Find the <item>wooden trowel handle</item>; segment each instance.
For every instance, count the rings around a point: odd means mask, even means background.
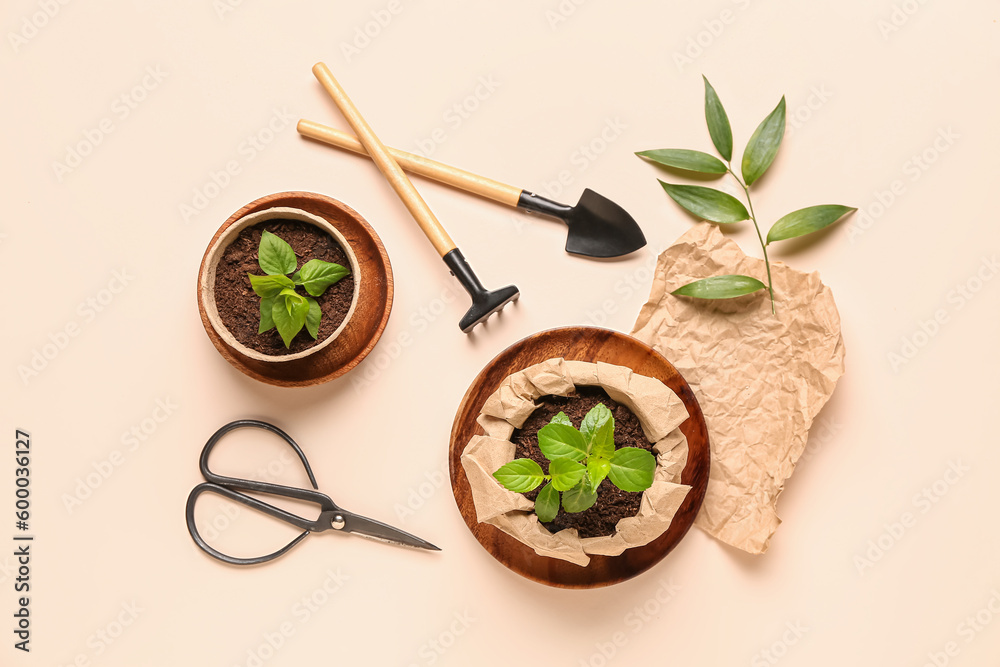
[[[388,151],[400,166],[407,171],[512,207],[517,207],[523,190],[494,180],[408,152],[393,148],[387,147]],[[303,119],[298,122],[297,129],[300,135],[349,151],[364,155],[368,154],[361,142],[354,136],[322,124]]]
[[[408,178],[378,138],[324,63],[317,63],[313,68],[313,73],[329,94],[357,135],[365,149],[437,251],[443,257],[457,247]]]

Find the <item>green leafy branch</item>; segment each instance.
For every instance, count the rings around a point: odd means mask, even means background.
[[[659,180],[665,191],[680,207],[705,220],[721,224],[737,223],[748,219],[752,221],[763,252],[767,273],[767,285],[756,278],[742,275],[721,275],[694,281],[675,290],[672,294],[705,299],[721,299],[737,297],[766,288],[770,297],[772,313],[776,311],[768,249],[769,243],[802,236],[822,229],[857,209],[840,205],[817,205],[797,210],[784,216],[772,225],[765,241],[751,200],[751,188],[773,163],[783,138],[786,124],[786,106],[784,97],[754,131],[744,151],[740,167],[742,178],[732,168],[733,137],[728,116],[716,92],[707,79],[703,77],[705,85],[705,115],[710,136],[716,149],[725,162],[708,153],[683,149],[662,149],[642,151],[635,154],[667,167],[714,177],[730,174],[741,187],[746,197],[747,206],[730,194],[704,186],[672,184]]]
[[[276,328],[287,349],[298,333],[305,327],[313,339],[317,339],[322,315],[320,305],[314,297],[319,297],[331,286],[350,273],[348,269],[338,264],[316,259],[309,260],[296,272],[297,258],[290,245],[274,234],[265,230],[262,235],[258,252],[259,265],[266,275],[262,276],[248,274],[254,292],[261,297],[259,334]],[[303,296],[296,291],[296,287],[303,287],[310,296]]]
[[[492,474],[505,488],[518,493],[530,492],[544,482],[548,482],[540,491],[535,502],[535,512],[541,522],[553,521],[561,506],[566,512],[577,513],[592,507],[598,498],[597,488],[605,478],[624,491],[641,492],[652,485],[656,463],[655,458],[649,451],[634,447],[614,448],[614,418],[610,410],[602,404],[598,404],[583,418],[580,430],[576,429],[563,411],[555,415],[549,423],[538,431],[538,447],[549,463],[549,471],[546,475],[541,466],[531,459],[514,459]]]

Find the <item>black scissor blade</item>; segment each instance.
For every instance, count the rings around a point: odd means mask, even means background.
[[[363,536],[399,545],[438,551],[442,550],[429,542],[404,531],[392,527],[386,524],[354,514],[343,512],[346,524],[342,532],[350,532]]]

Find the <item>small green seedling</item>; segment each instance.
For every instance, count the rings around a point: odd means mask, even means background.
[[[322,313],[318,301],[314,298],[322,295],[326,289],[348,275],[350,271],[341,265],[317,259],[308,260],[300,270],[296,271],[297,261],[295,253],[289,244],[274,234],[265,230],[262,235],[258,253],[259,265],[266,275],[262,276],[248,274],[254,292],[261,297],[259,333],[264,333],[276,327],[287,349],[298,333],[305,327],[313,339],[317,339]],[[301,295],[295,290],[302,286],[310,296]]]
[[[649,451],[634,447],[614,448],[614,418],[610,410],[602,404],[598,404],[583,418],[580,430],[576,429],[563,411],[554,416],[549,424],[538,431],[538,444],[541,452],[549,461],[549,471],[546,475],[540,466],[532,459],[516,459],[499,468],[493,475],[505,488],[518,493],[530,492],[544,482],[548,482],[540,491],[535,502],[535,512],[541,522],[550,522],[557,516],[561,505],[566,512],[575,513],[581,512],[593,506],[597,499],[597,489],[605,477],[623,491],[640,492],[652,486],[656,463],[655,458]]]

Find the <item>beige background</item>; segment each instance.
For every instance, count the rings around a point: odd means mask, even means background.
[[[926,664],[986,665],[1000,650],[1000,596],[996,415],[1000,280],[994,280],[1000,235],[996,222],[998,14],[989,2],[721,0],[705,3],[571,1],[483,3],[389,0],[347,2],[9,0],[2,13],[4,201],[0,253],[6,284],[0,471],[4,544],[13,536],[13,429],[30,430],[33,444],[32,653],[12,650],[13,560],[1,549],[2,664],[196,665],[409,664],[638,664],[640,660],[706,665]],[[763,220],[812,203],[846,203],[862,210],[816,243],[775,255],[801,269],[818,269],[836,295],[843,319],[849,367],[778,507],[784,520],[767,555],[754,559],[694,531],[662,564],[628,583],[591,592],[553,590],[520,578],[493,562],[465,528],[443,477],[451,419],[470,380],[501,348],[540,329],[569,324],[602,324],[627,332],[648,292],[652,257],[691,225],[632,151],[663,147],[712,148],[703,121],[701,72],[710,77],[732,117],[737,152],[782,94],[788,95],[789,134],[754,202]],[[230,368],[210,344],[197,317],[194,288],[198,262],[209,239],[227,215],[259,196],[292,188],[327,193],[358,209],[381,234],[394,265],[397,298],[385,336],[368,361],[337,382],[307,390],[282,390],[258,384]],[[384,140],[540,192],[573,201],[588,186],[623,204],[644,226],[649,249],[620,262],[596,263],[563,254],[560,227],[418,181],[419,187],[489,286],[517,282],[523,300],[470,338],[455,326],[466,304],[434,253],[371,164],[297,138],[293,124],[300,115],[344,127],[309,71],[315,60],[326,60]],[[346,536],[315,536],[282,560],[254,570],[225,567],[197,551],[184,529],[183,509],[204,440],[222,423],[243,416],[267,418],[288,429],[307,451],[322,488],[348,508],[401,526],[444,547],[442,554],[418,553]],[[250,474],[260,466],[293,481],[295,472],[261,442],[230,455],[231,470]],[[18,374],[52,340],[63,342],[36,377]],[[69,174],[55,168],[80,142],[98,143]],[[733,235],[753,254],[753,229],[743,224]],[[242,549],[244,520],[220,538]],[[240,171],[218,188],[212,179],[232,161]],[[144,442],[123,436],[145,426]],[[203,514],[226,525],[218,507]]]

